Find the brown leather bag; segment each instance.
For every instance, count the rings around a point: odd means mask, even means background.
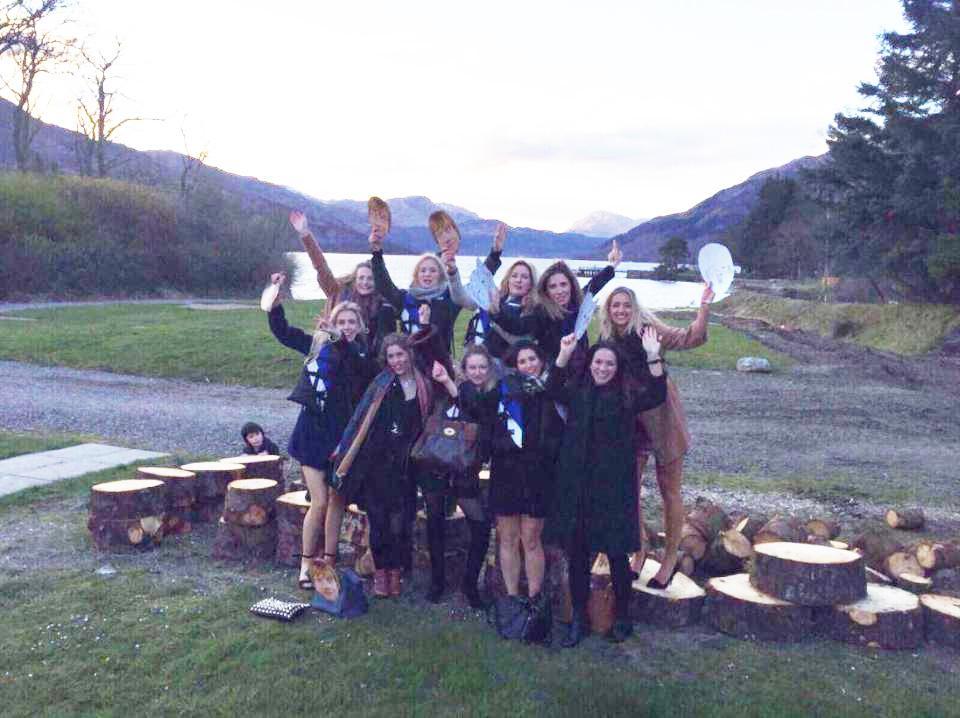
[[[456,419],[450,418],[441,410],[428,417],[423,430],[411,449],[411,460],[417,463],[420,468],[437,473],[450,472],[466,472],[476,467],[478,460],[478,440],[479,428],[477,424]]]

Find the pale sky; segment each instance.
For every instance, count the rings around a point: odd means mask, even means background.
[[[165,120],[126,126],[116,139],[139,149],[184,150],[180,126],[187,126],[191,153],[206,147],[210,165],[288,186],[322,199],[426,195],[516,225],[561,231],[585,214],[600,209],[643,218],[680,211],[758,171],[826,150],[825,132],[835,113],[859,108],[858,82],[873,80],[881,31],[904,28],[899,0],[690,0],[453,2],[297,2],[76,0],[77,32],[91,33],[99,44],[121,37],[125,47],[119,88],[127,97],[118,111]],[[73,128],[72,92],[65,79],[45,84],[44,119]]]

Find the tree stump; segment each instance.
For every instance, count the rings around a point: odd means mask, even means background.
[[[924,613],[926,637],[928,641],[936,643],[960,650],[960,598],[933,594],[924,594],[919,599]]]
[[[804,543],[808,534],[806,527],[795,517],[776,515],[755,533],[752,540],[754,545],[773,542],[787,542]]]
[[[933,588],[933,581],[922,575],[903,573],[894,577],[894,582],[896,586],[902,589],[918,595],[927,593]]]
[[[165,515],[163,532],[165,536],[185,534],[191,531],[194,518],[194,507],[196,499],[196,475],[192,472],[173,467],[137,467],[137,478],[148,479],[156,479],[164,481],[167,486],[167,506]]]
[[[276,514],[275,504],[281,493],[281,486],[276,480],[259,478],[246,478],[232,481],[228,486],[224,504],[223,518],[226,523],[247,527],[260,527],[272,522]]]
[[[277,539],[275,560],[283,566],[297,567],[301,564],[299,555],[302,551],[302,533],[303,521],[310,504],[305,498],[305,491],[284,493],[276,499]]]
[[[898,588],[871,583],[867,587],[867,596],[859,601],[835,607],[828,615],[830,636],[838,640],[861,645],[891,649],[909,649],[918,647],[924,640],[924,618],[918,597]]]
[[[849,543],[843,541],[835,540],[830,540],[829,545],[834,548],[845,550],[849,550],[851,548]]]
[[[739,518],[733,522],[733,527],[745,536],[749,540],[753,542],[756,534],[770,521],[769,516],[762,514],[753,514]]]
[[[225,495],[230,482],[243,478],[245,469],[242,465],[219,462],[198,462],[182,465],[181,469],[192,472],[196,475],[196,499],[194,513],[195,521],[207,523],[218,521],[222,515]]]
[[[648,557],[644,562],[639,573],[639,578],[633,582],[632,611],[635,618],[639,621],[662,627],[675,628],[695,624],[699,620],[706,593],[693,581],[681,573],[675,574],[667,588],[662,590],[647,586],[650,580],[660,568],[660,563]]]
[[[900,509],[890,508],[885,513],[885,521],[891,528],[905,530],[917,530],[922,529],[925,523],[925,519],[924,514],[921,508],[914,508]]]
[[[276,522],[272,522],[259,526],[244,526],[230,523],[221,518],[218,524],[216,537],[214,541],[213,552],[214,558],[225,560],[266,560],[272,558],[276,553],[277,530]]]
[[[748,573],[710,579],[706,585],[705,618],[707,623],[720,632],[740,638],[754,640],[790,642],[802,641],[814,635],[813,608],[792,603],[758,591],[751,583]]]
[[[545,563],[544,590],[549,591],[554,618],[568,624],[573,619],[572,600],[569,588],[569,564],[565,553],[556,545],[544,545]],[[481,582],[488,595],[494,600],[508,595],[500,564],[499,547],[499,540],[494,534],[483,571]],[[523,553],[521,548],[519,587],[520,595],[528,595],[528,586],[523,563]]]
[[[742,533],[733,528],[720,532],[714,540],[700,565],[708,575],[718,576],[743,572],[744,563],[753,553],[753,549],[749,540]]]
[[[750,582],[760,591],[792,603],[809,606],[820,606],[850,603],[866,596],[866,582],[863,558],[855,552],[814,545],[783,542],[773,542],[756,545]]]
[[[805,527],[808,533],[828,541],[836,538],[840,533],[840,527],[839,523],[830,519],[822,518],[813,518],[806,522]]]
[[[253,455],[245,454],[237,456],[221,459],[221,463],[239,464],[245,467],[244,478],[262,478],[274,480],[282,487],[284,483],[283,468],[283,461],[280,456],[267,454]]]
[[[150,548],[161,541],[167,502],[167,486],[163,481],[156,479],[133,479],[96,484],[91,489],[88,525],[94,544],[98,549],[105,550],[116,547],[127,547]]]
[[[893,580],[885,574],[875,570],[865,565],[866,580],[871,583],[877,583],[889,585],[893,584]]]
[[[915,554],[919,565],[924,569],[935,572],[940,570],[960,567],[960,542],[922,542],[916,547]]]

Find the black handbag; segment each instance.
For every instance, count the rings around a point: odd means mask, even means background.
[[[478,462],[478,442],[479,428],[477,424],[450,417],[447,412],[441,410],[429,416],[421,433],[415,442],[411,451],[410,457],[421,469],[437,473],[453,471],[465,473],[475,467]]]
[[[515,596],[503,596],[493,604],[491,620],[501,638],[548,645],[552,643],[552,607],[543,590],[533,601]]]

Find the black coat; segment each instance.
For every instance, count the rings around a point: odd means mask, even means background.
[[[613,554],[629,553],[640,547],[635,447],[636,414],[664,403],[666,396],[666,377],[652,378],[642,386],[626,391],[619,381],[600,387],[596,386],[588,375],[583,380],[563,382],[565,372],[554,370],[548,382],[549,392],[562,397],[568,408],[567,423],[558,462],[557,482],[546,528],[548,539],[566,544],[575,533],[579,521],[583,522],[590,550]]]

